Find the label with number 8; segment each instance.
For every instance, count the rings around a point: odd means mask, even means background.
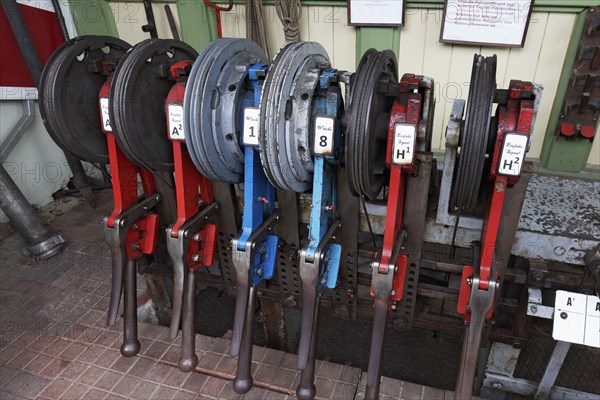
[[[327,117],[317,117],[315,120],[315,129],[314,152],[315,154],[328,155],[332,154],[333,150],[334,143],[335,121],[333,118]]]
[[[412,125],[396,124],[394,128],[394,137],[392,151],[392,163],[399,165],[408,165],[413,163],[414,157],[414,150],[416,138],[416,128]]]
[[[259,132],[259,127],[260,115],[259,108],[251,107],[245,107],[244,112],[243,141],[244,145],[253,146],[258,146],[259,144],[258,138]]]
[[[184,130],[183,125],[183,108],[181,105],[173,104],[168,104],[168,125],[169,135],[170,139],[175,140],[185,140]]]
[[[519,176],[520,174],[526,151],[528,142],[528,135],[516,133],[507,133],[505,136],[498,168],[498,173],[503,175],[514,176]]]

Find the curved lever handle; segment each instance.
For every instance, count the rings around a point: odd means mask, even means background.
[[[247,299],[248,299],[244,324],[239,349],[237,371],[233,384],[234,391],[239,394],[245,394],[253,387],[253,379],[251,375],[253,326],[255,308],[256,290],[255,286],[251,286],[249,289]]]
[[[140,349],[140,343],[138,339],[137,326],[137,300],[136,261],[128,259],[125,272],[124,299],[124,339],[120,350],[122,355],[126,357],[131,357],[137,354]]]
[[[250,287],[249,286],[249,279],[247,274],[237,277],[237,291],[235,311],[233,335],[230,352],[232,357],[237,357],[239,352],[241,341],[243,338],[245,321],[248,307]]]
[[[311,400],[316,396],[315,375],[316,354],[317,342],[317,336],[316,331],[318,328],[318,318],[321,296],[318,296],[315,303],[313,323],[311,329],[312,335],[310,335],[310,345],[305,362],[305,366],[301,371],[301,375],[299,384],[296,390],[297,397],[301,400]]]
[[[112,273],[111,290],[109,307],[106,324],[111,327],[115,324],[117,319],[121,296],[123,291],[123,279],[124,267],[127,262],[127,257],[125,249],[113,247],[111,245]]]
[[[306,368],[313,339],[316,335],[314,331],[316,328],[315,321],[318,310],[319,302],[317,301],[316,286],[316,282],[306,282],[303,278],[303,305],[301,327],[301,334],[299,342],[297,364],[298,368],[302,370]]]
[[[383,355],[383,344],[387,320],[388,302],[375,298],[375,305],[373,327],[369,357],[367,382],[366,386],[365,397],[366,400],[376,400],[379,398],[379,394],[381,375],[381,371]]]
[[[176,257],[171,257],[173,261],[173,283],[172,316],[170,326],[170,338],[173,339],[177,338],[182,312],[182,305],[184,293],[184,280],[186,264],[182,258],[186,256],[184,253],[183,257],[178,256]],[[171,241],[171,238],[167,239]]]
[[[198,359],[195,353],[195,292],[196,284],[194,271],[188,269],[186,283],[182,316],[182,342],[180,360],[179,358],[178,365],[179,369],[184,372],[190,372],[194,370],[198,363]]]

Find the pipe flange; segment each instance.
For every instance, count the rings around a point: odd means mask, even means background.
[[[106,79],[102,71],[102,63],[106,60],[118,60],[130,48],[129,44],[117,38],[106,36],[83,36],[69,40],[56,49],[46,64],[40,79],[39,108],[43,123],[53,140],[64,150],[86,161],[105,163],[109,162],[106,137],[101,128],[98,98],[100,90]]]
[[[321,69],[330,68],[329,58],[325,50],[320,44],[312,42],[291,42],[282,48],[276,56],[267,74],[261,99],[259,139],[261,163],[268,179],[277,188],[290,191],[304,192],[310,189],[312,184],[313,162],[312,148],[313,140],[313,104],[314,96],[319,80]]]
[[[385,90],[381,90],[383,85],[389,82],[397,82],[397,62],[394,53],[389,50],[380,52],[374,49],[369,49],[362,57],[357,70],[351,81],[349,101],[345,120],[346,124],[346,140],[345,165],[348,171],[348,179],[351,192],[357,196],[364,196],[369,199],[376,198],[387,179],[388,173],[385,160],[387,141],[389,115],[393,106],[394,97],[388,96]]]
[[[109,102],[110,116],[114,135],[118,145],[128,158],[140,166],[155,171],[173,171],[173,158],[172,147],[164,129],[166,123],[165,102],[173,83],[170,73],[170,66],[180,61],[196,59],[197,52],[187,44],[176,40],[148,39],[136,45],[124,55],[113,76],[110,88]]]
[[[54,233],[51,237],[45,240],[40,243],[29,246],[23,251],[24,255],[31,257],[37,260],[44,260],[50,258],[58,253],[62,250],[65,240],[62,236]]]
[[[267,58],[263,50],[253,41],[246,39],[220,39],[211,43],[198,57],[192,68],[185,91],[184,108],[184,130],[192,160],[201,173],[211,180],[233,183],[240,183],[243,179],[243,169],[244,155],[241,145],[239,114],[242,102],[249,90],[245,83],[250,65],[265,63]]]

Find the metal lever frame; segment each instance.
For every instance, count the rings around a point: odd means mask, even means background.
[[[309,244],[300,250],[300,261],[299,270],[303,291],[303,300],[301,334],[299,343],[297,364],[301,372],[300,382],[296,390],[297,397],[302,400],[309,400],[315,398],[316,390],[314,380],[319,307],[322,293],[327,288],[335,288],[339,271],[342,250],[340,245],[331,243],[342,223],[336,218],[337,210],[337,173],[335,166],[340,149],[343,145],[341,131],[340,120],[342,105],[342,98],[338,83],[338,71],[334,69],[325,69],[321,73],[315,99],[313,112],[317,117],[315,121],[315,135],[318,135],[318,117],[332,118],[334,130],[331,136],[331,152],[320,154],[315,151],[314,158],[313,185],[311,214],[309,224]],[[315,136],[315,141],[320,140]]]
[[[181,61],[172,65],[170,69],[171,74],[177,81],[168,94],[165,107],[168,118],[168,137],[172,141],[178,218],[174,224],[167,228],[167,249],[173,262],[173,308],[170,329],[170,338],[175,339],[182,321],[182,342],[180,358],[178,362],[179,369],[184,372],[189,372],[195,369],[198,361],[195,352],[195,270],[212,265],[214,261],[217,229],[216,225],[207,223],[209,219],[220,207],[214,200],[212,182],[202,176],[194,166],[184,141],[183,132],[183,103],[185,91],[185,83],[193,61]],[[200,203],[206,207],[200,211]]]
[[[275,189],[269,182],[262,168],[257,148],[249,145],[244,145],[244,210],[242,220],[242,229],[239,236],[232,240],[232,260],[236,273],[236,281],[237,291],[233,335],[230,352],[233,357],[238,357],[237,370],[233,385],[234,390],[241,395],[248,392],[254,383],[251,374],[252,350],[252,337],[256,296],[256,287],[263,281],[271,278],[275,268],[278,238],[270,234],[280,215],[275,209]],[[242,102],[241,109],[248,107],[259,107],[266,68],[264,64],[256,64],[249,67],[248,77],[252,90],[248,91]]]
[[[389,95],[396,97],[392,107],[388,127],[386,163],[390,171],[390,175],[386,222],[383,244],[378,260],[371,263],[372,274],[371,293],[375,300],[375,305],[365,398],[369,400],[379,399],[383,348],[388,309],[395,306],[395,302],[401,300],[403,292],[407,266],[407,256],[399,254],[406,234],[403,228],[403,218],[406,195],[406,174],[417,173],[416,158],[419,124],[422,117],[427,120],[428,116],[423,114],[423,94],[418,92],[423,77],[410,74],[405,74],[397,86],[389,85],[388,90],[393,89]],[[402,159],[408,162],[395,162],[394,151],[401,151],[394,146],[397,126],[406,126],[414,128],[412,141],[408,148],[402,148]]]
[[[511,81],[509,87],[506,100],[498,104],[497,113],[498,127],[490,172],[492,188],[492,197],[488,204],[481,235],[481,250],[477,255],[480,261],[473,267],[466,265],[463,269],[461,287],[457,307],[457,311],[463,315],[468,326],[465,331],[458,375],[454,396],[455,400],[471,399],[475,378],[477,358],[485,321],[492,317],[494,297],[501,283],[495,269],[495,252],[497,236],[503,209],[505,196],[508,184],[518,182],[520,175],[510,176],[501,174],[500,163],[506,134],[514,132],[531,137],[542,88],[523,81]]]

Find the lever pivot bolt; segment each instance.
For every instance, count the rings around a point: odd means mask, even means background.
[[[200,234],[198,233],[197,233],[193,236],[193,240],[199,242],[202,238]]]
[[[200,256],[199,254],[195,254],[192,256],[192,260],[195,262],[196,262],[200,261]]]

